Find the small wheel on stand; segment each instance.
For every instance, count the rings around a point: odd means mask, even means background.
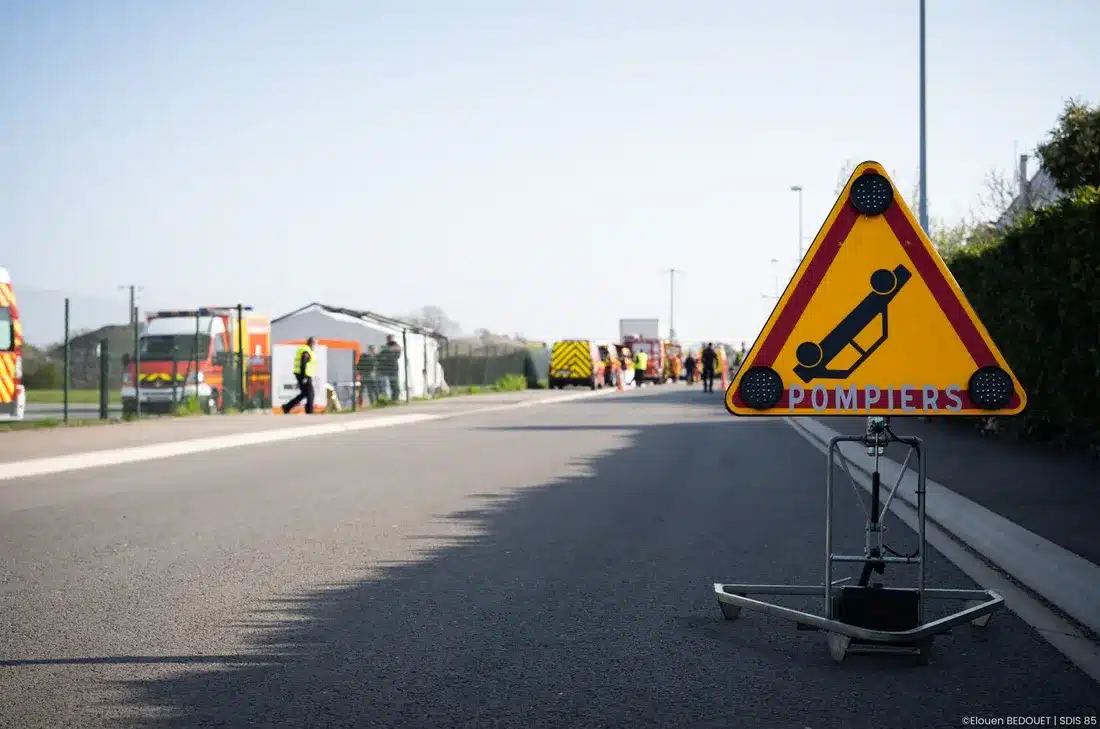
[[[829,654],[835,663],[840,663],[844,661],[850,641],[848,636],[837,633],[828,633],[827,640]]]

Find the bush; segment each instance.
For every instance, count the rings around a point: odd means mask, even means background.
[[[528,382],[526,376],[515,374],[507,374],[498,379],[493,388],[497,391],[503,392],[516,391],[520,391],[528,389]]]
[[[23,384],[29,390],[54,390],[64,388],[64,375],[61,363],[46,359],[40,359],[33,362],[24,362]]]
[[[1100,445],[1100,285],[1100,188],[1086,186],[1055,205],[1028,216],[1002,236],[972,243],[950,254],[946,262],[1028,393],[1028,406],[1020,416],[1006,419],[1002,426],[1018,435],[1068,444]]]
[[[173,413],[178,416],[195,416],[205,414],[199,398],[195,396],[187,396],[180,401],[175,407]]]

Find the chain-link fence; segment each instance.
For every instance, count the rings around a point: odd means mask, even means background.
[[[23,340],[23,380],[27,402],[25,418],[29,420],[58,419],[88,419],[101,417],[101,404],[106,405],[107,415],[118,416],[120,409],[119,392],[123,355],[133,351],[133,328],[128,324],[129,298],[127,290],[107,291],[100,295],[75,295],[23,285],[16,279],[12,284]]]
[[[245,343],[234,339],[236,312],[230,310],[170,312],[175,323],[146,337],[146,315],[136,303],[130,314],[130,291],[120,291],[117,298],[71,295],[14,284],[23,338],[23,381],[27,399],[26,420],[78,420],[141,415],[236,411],[271,407],[271,353],[239,351]]]
[[[526,347],[521,344],[488,344],[448,342],[441,347],[440,359],[448,385],[452,387],[492,386],[508,375],[524,377],[530,387],[537,387],[539,379],[545,379],[549,358],[545,355],[545,364],[540,367],[538,362],[544,350]]]
[[[201,307],[167,312],[148,326],[140,294],[131,310],[131,291],[124,289],[97,297],[38,289],[14,283],[23,334],[23,381],[27,395],[26,419],[80,420],[145,415],[271,409],[273,401],[271,349],[262,350],[235,340],[235,310],[200,311]],[[344,406],[360,406],[405,400],[410,387],[410,372],[422,377],[416,397],[436,395],[442,383],[426,349],[411,360],[404,350],[383,345],[356,352],[357,361],[349,350],[346,370],[333,383]],[[530,388],[544,387],[549,360],[547,346],[512,342],[444,342],[439,342],[439,360],[446,383],[453,388],[492,387],[506,378],[522,377]],[[174,319],[172,326],[161,318]]]

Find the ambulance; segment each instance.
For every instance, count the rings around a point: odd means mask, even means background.
[[[5,268],[0,267],[0,421],[23,420],[25,411],[26,399],[23,383],[23,369],[22,352],[23,336],[14,291],[9,273]]]

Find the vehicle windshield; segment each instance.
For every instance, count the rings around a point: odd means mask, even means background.
[[[185,362],[197,359],[203,361],[207,358],[212,338],[208,335],[201,335],[197,337],[193,334],[176,334],[174,335],[147,335],[142,337],[140,341],[140,360],[147,362],[180,361]],[[198,344],[196,353],[196,339]]]
[[[10,308],[6,307],[0,307],[0,351],[12,351],[14,348],[14,330]]]

